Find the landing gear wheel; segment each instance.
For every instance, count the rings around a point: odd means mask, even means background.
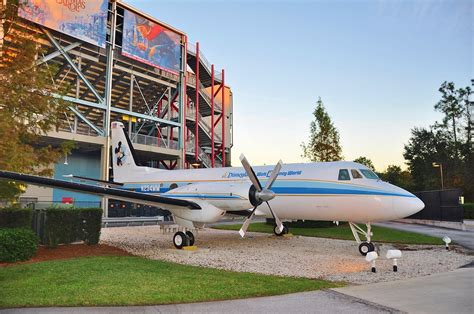
[[[188,236],[184,233],[180,231],[178,232],[176,232],[173,238],[173,241],[174,245],[177,249],[181,249],[185,246],[188,246],[189,244],[189,240]]]
[[[189,246],[193,246],[195,242],[195,238],[192,232],[190,231],[186,231],[186,233],[185,233],[189,240]]]
[[[374,251],[375,251],[375,247],[373,243],[363,242],[359,245],[359,251],[361,255],[366,256],[369,252]]]
[[[288,233],[288,228],[285,226],[283,226],[283,229],[280,233],[280,230],[279,230],[277,225],[275,225],[273,230],[275,235],[277,236],[281,236]]]

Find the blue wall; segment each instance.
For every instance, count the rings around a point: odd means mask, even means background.
[[[68,165],[65,165],[63,157],[55,166],[54,171],[54,178],[62,180],[72,180],[63,177],[63,175],[70,174],[97,179],[100,179],[100,151],[88,153],[87,154],[74,151],[72,154],[67,157],[68,161]],[[101,201],[100,197],[93,195],[62,190],[60,189],[53,189],[53,202],[62,202],[62,197],[69,197],[73,199],[77,207],[83,207],[98,206]],[[73,180],[76,182],[81,182],[77,180]]]

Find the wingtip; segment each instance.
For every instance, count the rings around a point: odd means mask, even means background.
[[[245,232],[241,229],[240,228],[239,233],[242,239],[243,238],[245,237]]]

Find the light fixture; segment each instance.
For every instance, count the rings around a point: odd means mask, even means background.
[[[201,162],[197,160],[192,163],[190,164],[195,168],[200,168],[201,164]]]
[[[373,251],[367,253],[366,258],[365,256],[366,261],[370,263],[371,267],[371,271],[374,273],[376,273],[376,271],[375,262],[378,257],[378,256],[377,252]]]
[[[400,250],[388,250],[386,256],[387,259],[392,259],[393,263],[393,271],[396,272],[398,271],[397,260],[401,258],[402,254]]]
[[[432,165],[434,168],[440,168],[441,187],[441,190],[444,190],[444,186],[443,171],[443,166],[441,162],[433,162]]]
[[[449,250],[449,244],[450,244],[452,240],[447,236],[445,236],[441,239],[445,242],[446,250]]]

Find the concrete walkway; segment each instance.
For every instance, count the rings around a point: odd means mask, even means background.
[[[329,312],[334,313],[397,313],[398,311],[383,306],[359,299],[333,291],[320,291],[300,293],[277,296],[224,301],[183,304],[150,306],[122,307],[94,307],[82,308],[78,307],[62,308],[44,308],[14,309],[0,310],[0,313],[33,313],[37,314],[56,313],[66,314],[87,313],[113,314],[118,313],[286,313],[325,313]]]
[[[469,249],[474,250],[474,230],[468,230],[464,231],[431,226],[404,223],[394,222],[386,222],[384,223],[373,223],[376,225],[396,229],[406,231],[410,231],[433,236],[441,238],[444,236],[448,236],[455,242]]]
[[[450,272],[424,277],[413,278],[408,280],[396,281],[334,289],[339,292],[344,294],[363,299],[370,302],[375,302],[384,306],[396,308],[401,311],[412,313],[474,313],[474,300],[473,296],[474,286],[474,268],[463,268]]]

